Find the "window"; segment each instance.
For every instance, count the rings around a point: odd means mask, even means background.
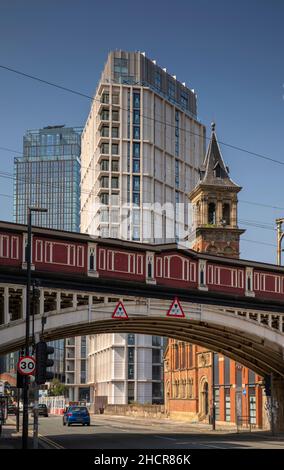
[[[179,369],[179,352],[177,344],[174,344],[174,364],[175,364],[174,366],[175,370]]]
[[[111,165],[111,167],[112,171],[117,172],[119,171],[119,161],[117,160],[112,160]]]
[[[208,223],[213,225],[216,224],[216,208],[215,203],[209,203],[208,210]]]
[[[140,190],[140,177],[138,176],[133,176],[133,191],[135,192],[139,192]]]
[[[133,204],[136,205],[140,205],[140,194],[138,193],[133,193],[133,197],[132,201],[133,199]]]
[[[119,210],[112,208],[111,211],[111,222],[114,223],[118,223],[119,221]]]
[[[140,171],[140,161],[138,160],[133,160],[133,172],[135,173],[139,173]]]
[[[152,349],[152,362],[155,363],[161,363],[161,353],[160,349]]]
[[[101,145],[101,153],[104,154],[109,154],[109,145],[108,143],[104,143],[102,144]]]
[[[112,110],[112,120],[115,121],[119,121],[119,111],[117,110]]]
[[[133,157],[136,158],[140,158],[140,143],[133,143]]]
[[[135,227],[134,225],[133,230],[133,237],[132,237],[134,241],[140,240],[140,227]]]
[[[128,348],[128,363],[134,363],[135,351],[135,349],[131,347],[132,348]]]
[[[128,404],[134,401],[135,394],[134,393],[134,389],[135,385],[134,382],[128,382]]]
[[[255,372],[254,372],[249,369],[248,379],[249,385],[255,385]]]
[[[231,416],[231,409],[230,392],[230,388],[228,387],[229,388],[225,388],[225,420],[226,422],[230,422]]]
[[[156,366],[155,364],[152,368],[152,380],[161,380],[161,366]]]
[[[128,75],[128,60],[123,58],[114,58],[114,72],[119,74],[122,75]]]
[[[101,98],[101,102],[105,104],[109,104],[109,94],[107,93],[103,93]]]
[[[102,126],[101,131],[101,136],[104,137],[109,137],[109,127],[107,126]]]
[[[192,344],[189,344],[189,354],[188,358],[189,364],[188,362],[188,367],[192,367],[193,365],[193,348]]]
[[[133,364],[129,364],[128,367],[128,379],[132,379],[133,381],[134,377],[134,366]]]
[[[107,109],[103,109],[101,113],[101,120],[103,120],[108,121],[109,119],[109,110]]]
[[[107,160],[102,160],[101,163],[101,170],[104,171],[108,171],[109,169],[109,161]]]
[[[170,98],[175,99],[176,89],[175,83],[172,80],[168,80],[168,94]]]
[[[107,176],[102,176],[101,179],[101,187],[104,188],[108,188],[109,186],[109,177]]]
[[[133,115],[133,123],[136,124],[140,124],[140,111],[138,110],[134,110]]]
[[[132,216],[133,218],[133,225],[139,225],[140,223],[140,211],[138,210],[133,210]]]
[[[118,155],[119,151],[119,145],[117,144],[112,143],[112,154],[114,155]]]
[[[128,345],[135,345],[135,334],[128,334]]]
[[[119,136],[119,128],[117,127],[112,127],[112,138],[118,138]]]
[[[224,370],[225,368],[224,379],[224,384],[226,385],[230,385],[230,359],[227,357],[225,357],[225,365]]]
[[[159,89],[161,88],[161,74],[159,70],[155,70],[155,86],[158,90]]]
[[[188,96],[186,92],[182,91],[181,93],[180,102],[181,106],[185,108],[188,108]]]
[[[152,336],[152,345],[155,346],[160,346],[161,344],[161,337],[157,336]]]
[[[111,180],[111,186],[114,190],[115,189],[119,188],[119,178],[117,177],[112,177]]]
[[[134,92],[133,95],[133,108],[140,109],[140,93]]]
[[[218,354],[214,353],[213,352],[214,368],[214,376],[213,381],[214,379],[214,385],[219,385],[219,358]]]
[[[101,210],[100,217],[100,221],[103,222],[109,222],[109,213],[108,209],[103,209],[105,210]]]
[[[230,204],[226,203],[224,204],[223,205],[223,214],[222,221],[224,224],[225,225],[230,225]]]
[[[108,205],[109,203],[109,194],[107,193],[102,193],[100,196],[100,200],[102,204],[104,204]]]
[[[119,104],[119,94],[117,93],[113,93],[112,98],[112,103],[115,104]]]
[[[134,126],[133,129],[133,138],[139,140],[140,138],[140,127]]]

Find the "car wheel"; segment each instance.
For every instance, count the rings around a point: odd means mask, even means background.
[[[87,426],[90,426],[90,423],[87,423]]]
[[[63,426],[66,426],[66,424],[63,419]]]
[[[70,425],[72,424],[68,423],[68,427],[72,426]]]

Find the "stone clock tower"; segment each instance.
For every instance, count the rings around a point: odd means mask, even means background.
[[[193,250],[229,257],[238,258],[240,254],[240,236],[245,230],[239,229],[238,225],[237,206],[238,202],[237,195],[242,188],[236,184],[230,179],[228,166],[226,167],[222,157],[215,133],[215,123],[212,123],[212,129],[211,138],[204,161],[200,169],[200,180],[196,187],[189,193],[189,199],[193,206],[194,222],[194,236],[192,232],[190,239]]]

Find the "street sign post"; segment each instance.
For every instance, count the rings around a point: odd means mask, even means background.
[[[36,364],[35,358],[31,356],[22,356],[24,357],[20,357],[17,366],[18,372],[23,375],[31,375],[33,374],[35,370]]]

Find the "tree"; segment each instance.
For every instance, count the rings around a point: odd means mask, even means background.
[[[54,378],[51,383],[50,387],[48,391],[48,395],[51,396],[65,396],[66,392],[67,392],[67,388],[65,384],[61,383],[59,379]]]

